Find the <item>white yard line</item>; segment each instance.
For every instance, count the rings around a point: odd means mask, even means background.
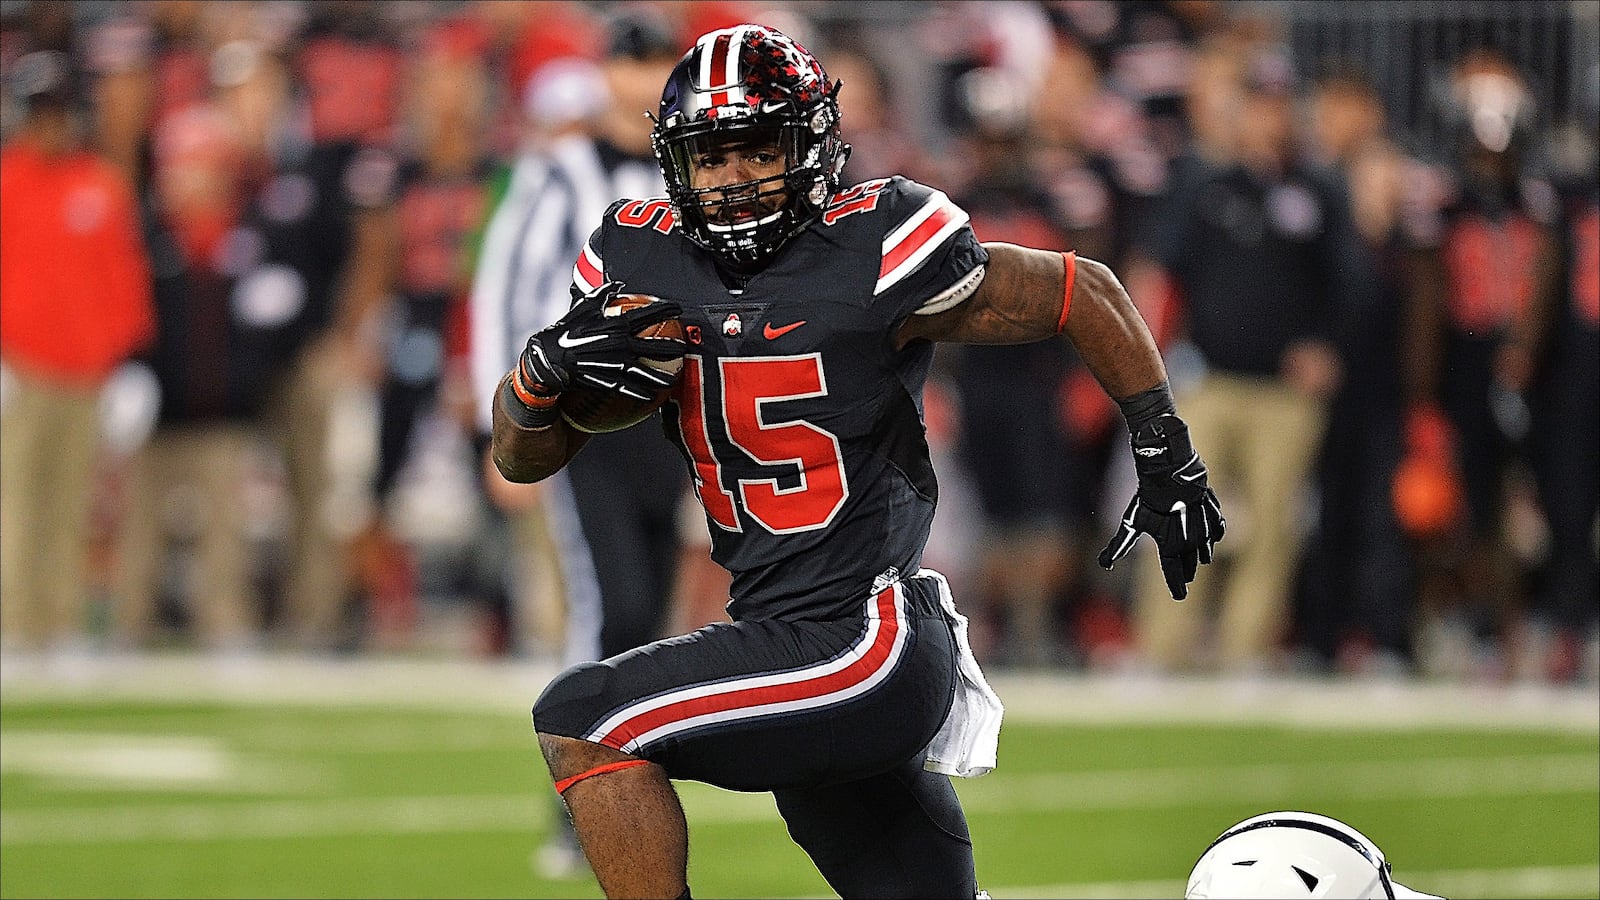
[[[337,775],[331,766],[304,759],[287,760],[254,751],[241,751],[229,741],[205,735],[51,731],[12,728],[0,734],[0,773],[37,778],[46,790],[61,792],[122,791],[137,792],[207,792],[273,794],[318,792],[322,796],[337,787]]]
[[[418,716],[414,710],[368,710],[355,715],[329,715],[309,725],[298,711],[279,716],[278,710],[234,717],[226,723],[197,725],[199,714],[187,712],[176,715],[139,714],[136,707],[125,707],[116,715],[95,715],[75,729],[54,728],[47,732],[63,740],[87,741],[100,734],[125,733],[177,740],[189,737],[223,741],[236,750],[260,753],[381,754],[431,752],[522,751],[538,755],[531,721],[497,720],[476,711],[444,721]],[[7,725],[6,734],[36,734],[32,726]]]
[[[1172,807],[1211,802],[1270,804],[1285,795],[1324,796],[1331,800],[1556,795],[1600,790],[1600,759],[1591,754],[1290,764],[1284,763],[1231,766],[1034,773],[999,778],[992,776],[959,785],[964,807],[970,812],[1017,812],[1025,810],[1101,810]]]
[[[1519,898],[1592,896],[1600,891],[1600,866],[1591,865],[1495,869],[1470,869],[1395,873],[1397,880],[1413,889],[1452,898],[1467,897]],[[1183,880],[1149,880],[1051,884],[1046,885],[986,887],[995,898],[1098,898],[1113,900],[1181,896],[1185,888]]]
[[[1425,798],[1589,794],[1600,788],[1594,756],[1571,754],[1509,758],[1415,760],[1294,765],[1284,764],[1005,775],[999,772],[962,786],[963,803],[972,815],[1015,813],[1024,810],[1098,810],[1176,808],[1216,801],[1271,803],[1287,791],[1326,792],[1330,799],[1377,797],[1396,800]],[[51,809],[0,812],[0,845],[78,844],[117,841],[191,841],[282,838],[352,834],[408,834],[540,829],[548,816],[543,795],[463,795],[457,796],[108,807],[93,809]],[[697,784],[685,784],[681,794],[691,823],[730,824],[778,820],[769,795],[725,792]]]
[[[197,804],[85,809],[58,809],[0,813],[0,846],[98,844],[112,842],[246,840],[352,835],[437,834],[516,830],[532,831],[549,813],[546,805],[528,796],[469,796],[406,797],[325,801],[282,801],[242,804]]]
[[[1259,723],[1311,728],[1410,730],[1425,727],[1506,728],[1600,735],[1600,687],[1555,688],[1542,685],[1447,684],[1416,681],[1343,681],[1289,677],[1239,680],[994,672],[991,680],[1014,721],[1121,723]],[[325,706],[378,706],[451,711],[498,711],[522,717],[558,669],[542,662],[376,658],[324,659],[278,656],[219,664],[201,656],[173,655],[94,660],[64,676],[0,657],[0,698],[6,702],[207,701]]]
[[[1003,674],[993,680],[1010,714],[1022,720],[1109,723],[1249,723],[1346,730],[1412,730],[1429,727],[1456,727],[1545,730],[1600,736],[1600,689],[1589,687],[1559,688],[1535,684],[1457,684],[1416,681],[1333,680],[1290,677],[1268,679],[1168,678],[1149,676],[1035,676]]]

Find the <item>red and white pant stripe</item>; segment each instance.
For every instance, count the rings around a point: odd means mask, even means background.
[[[876,595],[867,610],[867,626],[860,638],[839,656],[803,668],[685,687],[626,706],[599,724],[584,739],[632,753],[659,740],[696,728],[775,714],[794,712],[833,705],[867,693],[888,678],[904,654],[908,637],[908,623],[902,586],[896,582]]]

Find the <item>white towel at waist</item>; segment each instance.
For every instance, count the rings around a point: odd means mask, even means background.
[[[960,777],[979,777],[993,770],[997,762],[998,739],[1004,710],[1002,702],[987,682],[972,651],[968,634],[968,619],[957,611],[949,585],[943,574],[923,567],[912,577],[928,577],[937,582],[941,606],[952,627],[958,656],[955,695],[947,717],[925,751],[924,769]]]

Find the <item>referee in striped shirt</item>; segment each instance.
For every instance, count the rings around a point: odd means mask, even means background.
[[[569,309],[573,266],[594,225],[615,199],[666,196],[650,143],[650,122],[642,113],[656,104],[661,86],[682,50],[664,22],[626,13],[609,25],[605,58],[599,66],[569,57],[548,62],[530,77],[524,106],[544,134],[516,162],[484,234],[472,291],[472,375],[484,447],[490,430],[490,403],[501,375],[515,364],[530,335],[555,321]],[[679,550],[679,504],[689,488],[681,460],[655,424],[648,422],[623,431],[596,436],[564,471],[544,483],[540,503],[560,567],[567,607],[561,666],[610,657],[661,637],[674,586]],[[561,831],[537,856],[546,875],[572,874],[584,862],[564,812]],[[533,547],[519,546],[514,554],[536,552]]]

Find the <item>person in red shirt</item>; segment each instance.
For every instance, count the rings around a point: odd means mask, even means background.
[[[87,542],[101,436],[100,391],[108,377],[153,335],[153,317],[148,264],[131,187],[112,164],[80,148],[71,65],[66,54],[41,50],[18,59],[8,88],[28,112],[16,135],[0,152],[0,353],[5,375],[0,401],[0,635],[7,650],[65,652],[84,644],[87,580]]]

